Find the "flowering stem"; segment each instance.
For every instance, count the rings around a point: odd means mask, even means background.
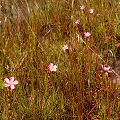
[[[110,120],[110,90],[108,82],[109,76],[108,78],[108,74],[109,73],[105,72],[106,80],[106,88],[108,88],[107,91],[107,108],[108,116],[108,120]],[[106,118],[107,120],[107,116],[106,114]]]
[[[12,105],[12,93],[13,95],[12,88],[11,90],[9,86],[8,91],[8,120],[12,120],[12,109],[11,111]]]
[[[51,90],[51,86],[50,75],[50,71],[48,71],[48,89],[49,93]]]

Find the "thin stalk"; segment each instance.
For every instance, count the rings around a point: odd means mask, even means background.
[[[8,91],[8,120],[12,120],[13,116],[12,115],[12,97],[13,93],[12,88],[11,90],[9,86]]]

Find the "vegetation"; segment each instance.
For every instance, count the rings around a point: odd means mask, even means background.
[[[120,87],[118,63],[119,63],[120,21],[120,4],[118,0],[39,0],[2,0],[0,4],[0,45],[0,104],[0,120],[5,120],[9,119],[18,120],[87,120],[116,120],[120,119]],[[10,93],[10,88],[4,86],[5,82],[5,78],[9,78],[13,76],[18,81],[18,85],[15,85],[15,89]],[[58,67],[54,70],[53,66],[47,66],[52,63]],[[101,64],[105,65],[101,69]],[[8,112],[11,111],[11,114]]]

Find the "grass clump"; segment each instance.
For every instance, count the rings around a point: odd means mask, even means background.
[[[29,120],[65,120],[79,120],[94,120],[96,119],[105,120],[120,119],[120,112],[119,94],[120,90],[119,73],[119,43],[120,33],[119,24],[120,22],[119,17],[120,6],[118,1],[108,0],[104,1],[104,0],[99,1],[97,0],[91,1],[87,0],[85,1],[65,0],[61,1],[57,0],[52,0],[42,1],[36,0],[31,1],[29,0],[13,1],[11,0],[7,1],[2,0],[0,4],[1,8],[0,17],[0,56],[0,95],[1,93],[0,102],[2,103],[0,107],[0,119],[8,119],[9,115],[7,105],[9,104],[8,99],[8,92],[4,85],[5,84],[4,79],[13,76],[18,80],[18,84],[13,91],[11,108],[12,114],[12,119]],[[54,70],[54,66],[49,69],[48,65],[52,63],[56,65],[58,69]],[[105,65],[103,69],[101,69],[101,64]],[[64,45],[69,47],[63,50]],[[80,6],[84,6],[84,9],[80,9]],[[90,35],[86,35],[87,31]],[[92,9],[93,13],[89,11]]]

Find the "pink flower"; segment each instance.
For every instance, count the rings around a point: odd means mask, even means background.
[[[84,32],[85,37],[89,37],[91,34],[88,32]]]
[[[80,7],[81,11],[82,10],[86,7],[83,5],[81,6]]]
[[[9,79],[7,78],[5,78],[6,84],[3,85],[6,87],[10,87],[12,89],[16,88],[13,86],[19,83],[18,82],[16,79],[14,82],[14,77],[10,77]]]
[[[79,19],[74,23],[79,24],[80,20]]]
[[[106,65],[101,65],[101,69],[105,71],[105,72],[112,73],[112,70],[110,70],[110,66]]]
[[[64,50],[64,51],[68,49],[68,45],[63,45],[65,46],[61,48]]]
[[[51,71],[55,72],[57,68],[57,66],[55,65],[52,64],[54,63],[50,63],[48,66],[48,69]]]
[[[90,14],[92,14],[94,10],[93,9],[89,9]]]

